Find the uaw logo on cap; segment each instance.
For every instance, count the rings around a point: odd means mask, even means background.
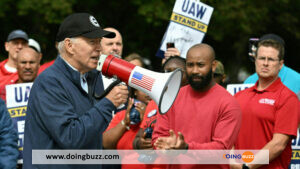
[[[99,24],[96,19],[92,16],[89,17],[91,23],[95,26],[98,27],[100,27]]]

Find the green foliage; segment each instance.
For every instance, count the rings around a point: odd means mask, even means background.
[[[21,16],[29,15],[29,14],[33,13],[37,16],[44,20],[48,23],[53,24],[51,23],[55,23],[59,24],[62,20],[62,18],[68,14],[72,13],[72,5],[74,2],[74,0],[73,1],[55,0],[19,0],[17,6],[18,4],[18,14]]]
[[[0,18],[4,17],[7,11],[9,11],[11,9],[9,4],[11,3],[11,0],[1,0],[0,3],[1,10],[0,11]]]
[[[133,3],[138,6],[138,14],[145,17],[145,18],[148,23],[152,23],[155,26],[161,26],[162,24],[162,20],[166,21],[167,20],[170,18],[175,1],[171,0],[163,0],[165,1],[159,0],[146,1],[142,0],[133,0]]]

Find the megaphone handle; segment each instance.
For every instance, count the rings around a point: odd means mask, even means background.
[[[109,85],[100,96],[99,96],[95,94],[94,96],[95,98],[100,100],[101,99],[105,97],[115,86],[122,82],[119,78],[116,77],[116,80]]]

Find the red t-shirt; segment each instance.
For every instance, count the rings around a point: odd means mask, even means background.
[[[6,100],[6,91],[5,86],[9,84],[15,84],[18,79],[18,74],[17,72],[13,73],[6,70],[5,65],[7,63],[8,59],[5,60],[0,63],[0,98],[3,98],[1,99]]]
[[[5,65],[7,63],[8,59],[5,60],[0,63],[0,87],[2,87],[8,84],[13,84],[18,78],[18,73],[16,72],[13,73],[6,70]]]
[[[281,82],[280,78],[279,78],[271,84],[267,89],[260,91],[257,90],[258,82],[254,86],[240,92],[235,95],[242,109],[242,125],[235,145],[235,149],[262,149],[267,143],[271,141],[274,133],[286,134],[296,138],[297,132],[298,120],[299,102],[296,95],[285,86]],[[270,162],[270,164],[260,168],[271,169],[288,168],[291,158],[291,139],[285,149],[277,158]]]
[[[45,63],[42,65],[41,65],[39,69],[38,74],[42,73],[43,71],[52,65],[55,61],[56,60],[52,60],[52,61]]]
[[[239,131],[241,120],[241,110],[235,98],[227,92],[224,88],[217,84],[216,84],[206,92],[197,92],[188,85],[181,88],[177,97],[171,109],[164,115],[157,114],[157,121],[154,128],[154,132],[152,138],[153,144],[158,137],[169,136],[169,130],[173,129],[176,134],[180,131],[183,135],[185,140],[188,144],[190,149],[208,150],[219,149],[231,149],[237,137]],[[229,168],[229,165],[173,165],[169,168]]]
[[[116,149],[123,150],[133,150],[133,145],[132,145],[136,135],[139,130],[139,125],[131,125],[130,128],[130,130],[126,130],[120,139],[117,144]],[[124,161],[128,161],[128,160],[132,161],[137,164],[136,165],[126,164],[124,165],[123,163],[122,165],[122,169],[144,169],[145,167],[146,166],[138,161],[139,154],[137,153],[135,154],[134,154],[123,156],[121,154],[122,158],[122,164],[123,162]],[[121,110],[123,111],[118,112],[113,118],[108,127],[106,130],[108,130],[115,127],[118,124],[124,119],[126,112],[126,110]]]

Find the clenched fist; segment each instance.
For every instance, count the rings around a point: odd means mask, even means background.
[[[126,103],[127,101],[128,96],[129,92],[127,86],[125,85],[117,85],[119,86],[115,86],[106,96],[106,98],[110,100],[116,107],[118,107],[122,104]]]

